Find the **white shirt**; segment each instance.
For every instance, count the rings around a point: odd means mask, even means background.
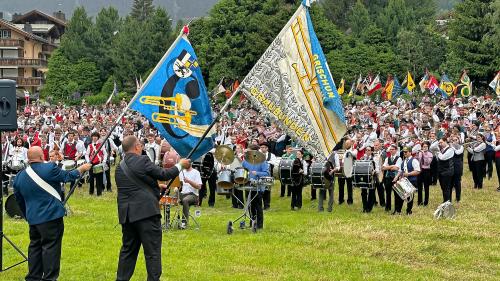
[[[440,161],[445,161],[451,159],[454,155],[455,154],[455,150],[452,148],[448,146],[443,149],[444,153],[443,154],[440,150],[436,155]],[[448,148],[450,149],[445,149]]]
[[[20,147],[15,146],[10,152],[9,151],[10,156],[9,160],[18,160],[22,161],[27,162],[27,153],[28,149],[22,146]]]
[[[77,141],[76,142],[76,146],[77,154],[81,154],[79,155],[81,156],[85,155],[86,151],[85,145],[84,145],[83,141],[79,140]],[[66,138],[65,140],[61,145],[60,151],[63,153],[64,153],[65,147],[68,142],[68,141]],[[75,142],[75,140],[72,141]]]
[[[415,158],[411,157],[412,163],[413,171],[417,171],[419,172],[421,171],[419,161]],[[409,173],[408,172],[408,159],[405,159],[403,163],[403,169],[400,168],[399,172]]]
[[[401,167],[402,161],[401,157],[397,156],[399,155],[393,155],[395,156],[389,155],[391,156],[386,158],[382,167],[386,167],[391,166],[388,163],[390,158],[393,158],[398,157],[398,158],[395,164],[393,164],[399,167]]]
[[[184,194],[193,193],[197,196],[199,195],[198,190],[187,183],[184,179],[188,179],[196,183],[201,185],[202,181],[201,176],[199,171],[193,168],[190,169],[192,170],[184,170],[180,172],[179,176],[180,180],[183,184],[181,193]]]

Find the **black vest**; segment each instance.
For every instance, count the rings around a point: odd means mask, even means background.
[[[391,178],[395,178],[398,172],[397,171],[387,170],[386,173],[386,177]],[[392,156],[390,156],[386,159],[388,160],[388,165],[391,166],[396,164],[399,158],[399,156],[396,156],[394,159],[394,161],[391,161]]]
[[[454,162],[453,157],[447,160],[440,160],[438,157],[438,174],[444,176],[452,176],[454,172]],[[442,152],[445,153],[450,149],[452,148],[448,147]]]

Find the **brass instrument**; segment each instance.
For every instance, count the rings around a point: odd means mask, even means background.
[[[198,133],[204,133],[206,129],[202,128],[191,127],[192,116],[196,116],[198,112],[181,108],[182,102],[182,95],[176,93],[175,97],[144,96],[139,99],[139,102],[143,104],[152,105],[162,107],[167,110],[175,111],[177,114],[158,113],[158,112],[153,113],[151,117],[154,122],[165,123],[173,125],[183,130],[188,131],[194,131]],[[173,102],[173,105],[166,105],[169,101]]]

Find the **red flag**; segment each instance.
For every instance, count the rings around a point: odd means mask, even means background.
[[[432,75],[431,75],[427,83],[426,88],[428,88],[429,89],[431,94],[435,94],[435,93],[439,88],[439,84],[436,78]]]
[[[368,91],[368,96],[372,95],[374,92],[382,88],[382,87],[379,76],[378,74],[371,82],[367,87]]]

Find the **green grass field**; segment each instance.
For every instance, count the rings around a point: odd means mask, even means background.
[[[248,230],[235,229],[232,235],[226,235],[227,222],[239,216],[241,212],[230,207],[230,201],[221,196],[216,196],[216,208],[201,207],[200,229],[173,230],[163,235],[163,271],[162,280],[397,280],[500,280],[500,192],[496,191],[497,182],[496,178],[486,182],[484,190],[471,189],[472,178],[468,171],[463,179],[463,189],[462,200],[455,220],[433,220],[433,213],[441,200],[441,192],[438,186],[431,187],[430,205],[426,207],[414,206],[413,216],[390,216],[377,206],[371,214],[362,214],[360,191],[355,189],[354,205],[334,205],[334,212],[317,213],[317,201],[310,201],[310,188],[304,188],[303,207],[301,211],[290,212],[290,198],[279,198],[278,187],[273,190],[271,209],[265,212],[264,230],[255,234]],[[114,280],[121,243],[121,228],[117,223],[116,193],[106,194],[102,198],[90,197],[85,188],[76,192],[69,201],[73,214],[65,219],[65,229],[60,280]],[[29,241],[27,222],[6,218],[4,231],[26,254]],[[27,272],[27,263],[0,274],[0,280],[22,280]],[[133,280],[147,280],[144,259],[141,251]],[[20,258],[9,245],[4,244],[4,265],[10,265]]]

